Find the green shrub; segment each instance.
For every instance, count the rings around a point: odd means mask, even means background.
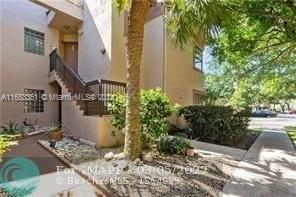
[[[171,116],[174,111],[175,113],[178,109],[178,105],[174,105],[170,104],[169,98],[158,88],[154,89],[141,91],[140,112],[141,134],[143,140],[151,139],[154,140],[158,139],[161,136],[167,134],[168,128],[169,128],[169,124],[167,120],[167,117]],[[126,99],[126,95],[114,95],[108,105],[108,109],[113,116],[111,121],[113,126],[119,130],[123,130],[125,126],[125,119]]]
[[[108,109],[109,111],[113,116],[111,120],[112,125],[119,130],[122,130],[125,126],[125,119],[126,101],[126,97],[125,95],[115,94],[116,95],[112,95],[112,99],[108,102]]]
[[[191,147],[190,142],[186,139],[181,137],[171,136],[167,136],[169,135],[161,137],[159,143],[159,147],[158,147],[160,152],[170,154],[185,154],[187,149]]]
[[[193,130],[193,139],[197,138],[198,140],[215,143],[227,145],[231,145],[242,137],[246,134],[249,121],[249,118],[251,113],[251,109],[245,109],[235,110],[231,107],[219,106],[213,106],[209,105],[205,106],[197,106],[189,106],[184,108],[180,110],[180,115],[183,115],[185,119],[190,126]]]
[[[3,131],[2,133],[9,134],[16,134],[21,132],[21,130],[18,125],[15,121],[8,121],[5,126],[0,127],[4,130]]]
[[[0,162],[3,155],[6,151],[8,147],[12,145],[14,141],[15,142],[16,141],[16,137],[15,135],[1,134],[0,135]]]

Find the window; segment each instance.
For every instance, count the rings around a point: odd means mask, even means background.
[[[200,70],[198,71],[203,71],[203,50],[197,47],[195,47],[193,52],[194,56],[194,65],[193,65],[195,69]]]
[[[194,105],[203,104],[204,103],[203,100],[204,93],[198,90],[193,90],[193,103]]]
[[[24,92],[26,96],[27,94],[29,99],[30,97],[30,100],[25,101],[24,112],[27,113],[31,113],[44,112],[44,102],[41,98],[41,97],[44,93],[44,90],[27,89],[26,88]]]
[[[24,49],[27,53],[28,52],[40,55],[44,55],[44,33],[39,32],[28,28],[25,28],[24,31],[25,31],[24,38]]]

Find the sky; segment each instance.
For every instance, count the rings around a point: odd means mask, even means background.
[[[205,47],[204,51],[203,52],[203,69],[204,73],[209,73],[210,71],[209,67],[210,63],[211,59],[212,61],[212,55],[211,57],[210,51],[211,51],[209,47]]]

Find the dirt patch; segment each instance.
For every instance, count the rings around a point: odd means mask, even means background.
[[[249,150],[249,149],[260,135],[263,132],[259,130],[249,130],[249,131],[242,139],[237,142],[231,147],[236,148],[247,150]]]
[[[195,138],[197,139],[190,138],[190,134],[186,134],[185,130],[180,130],[176,128],[172,128],[169,133],[170,135],[179,136],[193,140],[200,141],[208,143],[217,144],[217,145],[226,146],[239,149],[248,150],[260,135],[262,132],[262,130],[256,129],[248,129],[248,131],[241,139],[237,141],[232,144],[218,143],[214,141],[205,139]]]
[[[2,187],[0,187],[0,197],[11,197],[11,195],[10,195],[6,192],[4,191]]]

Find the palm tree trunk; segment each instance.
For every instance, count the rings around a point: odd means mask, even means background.
[[[124,152],[128,159],[134,160],[139,157],[141,153],[140,121],[140,81],[140,69],[142,56],[144,33],[144,27],[146,19],[147,14],[150,6],[150,0],[133,0],[132,3],[130,12],[128,28],[127,45],[127,100],[126,117],[125,140]]]

